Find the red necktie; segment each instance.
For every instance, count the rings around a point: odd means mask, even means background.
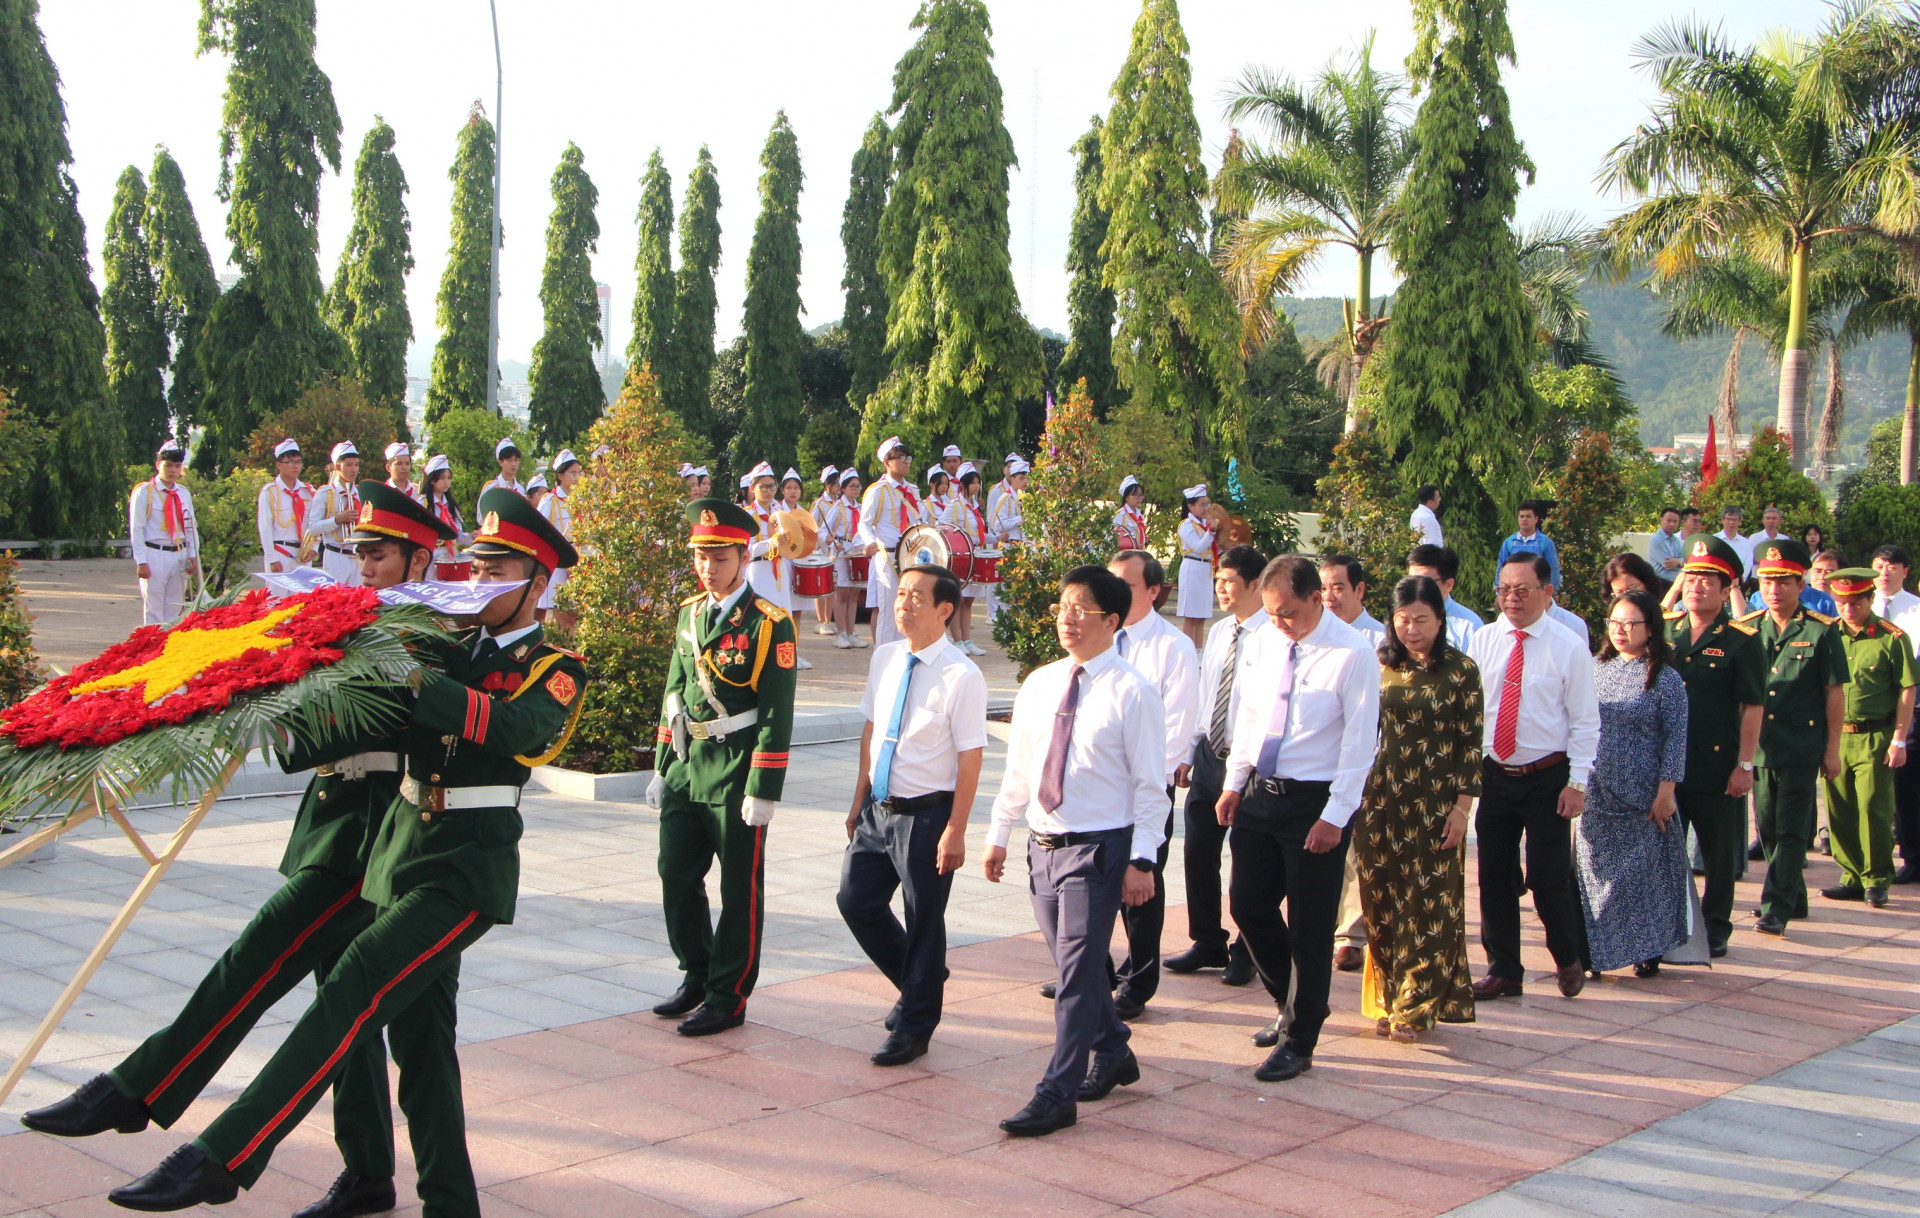
[[[183,537],[185,532],[184,515],[176,487],[168,487],[164,489],[165,501],[163,507],[163,523],[170,540]]]
[[[1517,745],[1517,730],[1524,664],[1524,641],[1527,636],[1525,631],[1512,631],[1514,640],[1504,675],[1494,739],[1494,755],[1503,761],[1513,754]]]
[[[290,500],[291,511],[297,540],[299,535],[303,535],[306,506],[306,502],[299,493],[299,487],[297,483],[295,488],[286,492]],[[282,483],[282,490],[286,489]]]

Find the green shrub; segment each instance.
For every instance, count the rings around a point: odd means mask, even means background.
[[[11,705],[27,696],[41,682],[40,665],[32,643],[30,619],[24,597],[17,583],[18,562],[11,551],[0,551],[0,706]]]
[[[1856,494],[1838,524],[1838,543],[1851,564],[1866,566],[1874,550],[1884,544],[1898,544],[1912,552],[1920,541],[1920,484],[1872,486]]]

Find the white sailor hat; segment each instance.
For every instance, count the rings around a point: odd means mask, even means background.
[[[564,472],[569,466],[580,464],[579,460],[570,449],[563,448],[554,456],[551,466],[553,474],[557,475]]]
[[[741,475],[738,486],[742,489],[746,489],[750,487],[754,480],[754,475],[751,473]]]
[[[330,460],[336,464],[344,458],[349,456],[358,457],[357,447],[349,440],[344,440],[337,443],[331,450]]]
[[[977,467],[971,462],[963,462],[956,472],[955,477],[956,480],[963,479],[970,474],[978,474]]]
[[[410,446],[406,443],[401,441],[395,441],[387,446],[384,451],[384,460],[390,462],[400,457],[412,455]]]
[[[1029,473],[1032,468],[1027,461],[1016,457],[1009,465],[1006,472],[1008,477]]]
[[[949,457],[963,457],[962,449],[957,445],[953,444],[949,444],[943,449],[942,456],[943,460]]]
[[[496,461],[509,453],[520,456],[520,452],[511,435],[503,438],[497,443],[494,452]]]
[[[291,438],[286,438],[275,445],[273,452],[276,460],[291,454],[298,454],[300,450],[297,442]]]
[[[943,465],[936,464],[929,467],[926,474],[927,479],[930,485],[936,478],[945,479],[949,477]]]
[[[789,480],[804,484],[804,480],[797,470],[790,466],[781,477],[780,481],[782,485]]]
[[[820,480],[822,484],[829,484],[835,481],[840,471],[836,465],[829,464],[820,471]]]
[[[905,452],[907,447],[899,436],[895,435],[883,440],[876,449],[876,457],[884,467],[884,465],[895,448]]]
[[[760,478],[775,478],[775,472],[769,462],[763,460],[753,467],[746,476],[749,485]]]
[[[424,479],[429,479],[441,470],[451,470],[450,461],[446,454],[436,454],[430,458],[425,467],[422,475]]]
[[[1022,460],[1017,452],[1009,452],[1003,460],[1003,464],[1008,465],[1018,462]]]
[[[1183,497],[1188,500],[1208,496],[1208,489],[1205,483],[1186,488],[1183,492]]]
[[[544,473],[536,473],[533,478],[529,481],[528,486],[529,493],[535,489],[548,489],[548,482]]]
[[[844,487],[849,482],[859,483],[863,481],[856,468],[848,467],[847,469],[840,471],[839,484]]]
[[[708,467],[703,466],[693,467],[691,472],[693,476],[700,477],[710,477],[710,472]]]
[[[697,472],[690,462],[683,462],[678,471],[678,477],[685,478],[695,476]]]
[[[1118,494],[1123,498],[1125,497],[1131,488],[1142,486],[1141,482],[1136,476],[1129,474],[1120,482]]]

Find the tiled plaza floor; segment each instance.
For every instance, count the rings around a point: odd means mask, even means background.
[[[1901,888],[1888,911],[1823,902],[1781,942],[1737,931],[1732,955],[1712,968],[1609,978],[1569,1002],[1538,972],[1525,998],[1483,1004],[1477,1025],[1448,1027],[1415,1049],[1385,1043],[1357,1013],[1357,979],[1337,975],[1332,1018],[1310,1074],[1289,1084],[1257,1084],[1249,1072],[1261,1055],[1246,1039],[1273,1009],[1258,991],[1222,988],[1215,974],[1169,978],[1135,1034],[1144,1080],[1081,1112],[1079,1127],[1037,1142],[1007,1141],[994,1124],[1024,1103],[1052,1042],[1051,1010],[1036,988],[1051,972],[1018,879],[990,886],[977,873],[985,799],[976,813],[971,864],[955,885],[948,1011],[929,1057],[894,1071],[868,1064],[891,993],[850,942],[833,905],[854,746],[797,749],[790,795],[770,836],[767,966],[742,1031],[686,1042],[644,1010],[675,983],[660,922],[651,809],[540,797],[529,800],[521,915],[477,944],[463,964],[462,1055],[473,1154],[490,1215],[815,1214],[1145,1213],[1156,1215],[1431,1214],[1478,1201],[1477,1213],[1903,1213],[1885,1200],[1914,1194],[1920,1035],[1912,1025],[1861,1041],[1920,1010],[1920,896]],[[271,888],[292,800],[223,803],[1,1115],[0,1126],[111,1063],[176,1009],[189,986]],[[88,827],[52,861],[0,871],[0,1056],[13,1054],[131,883],[133,859],[119,835]],[[0,1213],[64,1218],[115,1213],[103,1195],[194,1134],[259,1067],[308,991],[290,995],[175,1130],[68,1143],[23,1133],[0,1138]],[[262,1183],[223,1214],[283,1215],[313,1199],[338,1169],[323,1107],[285,1145]],[[1529,930],[1528,964],[1548,966],[1537,931]],[[998,786],[999,745],[992,746],[983,788]],[[1179,909],[1168,916],[1169,947],[1185,941]],[[402,1198],[411,1202],[410,1154],[402,1146]],[[1809,871],[1815,886],[1834,876],[1824,859]],[[161,828],[171,814],[146,812],[142,828]]]

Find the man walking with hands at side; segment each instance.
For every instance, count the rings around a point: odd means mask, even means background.
[[[1002,880],[1012,827],[1023,818],[1029,827],[1027,852],[1031,898],[1039,927],[1058,969],[1055,1050],[1032,1101],[1000,1127],[1013,1136],[1040,1136],[1076,1124],[1077,1102],[1094,1101],[1140,1077],[1127,1026],[1116,1015],[1108,977],[1108,948],[1121,904],[1138,905],[1153,896],[1155,862],[1166,816],[1164,710],[1152,685],[1116,653],[1112,641],[1131,609],[1127,583],[1102,568],[1082,565],[1066,573],[1054,613],[1058,639],[1068,655],[1033,672],[1016,695],[1002,786],[993,809],[983,872],[991,883]]]
[[[902,573],[891,611],[902,637],[875,650],[862,705],[861,763],[847,825],[848,841],[837,898],[841,914],[863,950],[902,995],[885,1023],[890,1035],[871,1061],[880,1066],[903,1065],[923,1055],[941,1014],[946,965],[945,910],[954,872],[964,864],[966,825],[977,787],[986,739],[986,682],[976,665],[946,636],[947,624],[961,605],[961,584],[947,568],[922,564]],[[891,911],[893,892],[904,885],[905,926]]]

